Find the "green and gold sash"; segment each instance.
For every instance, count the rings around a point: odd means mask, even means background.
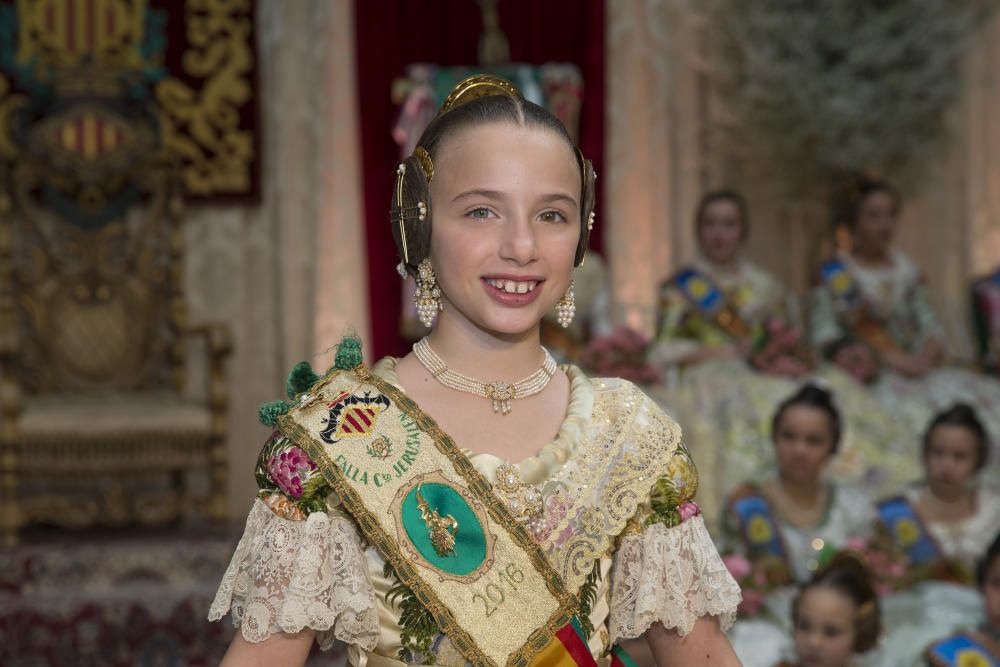
[[[494,494],[490,485],[435,422],[405,395],[361,365],[351,370],[333,370],[312,387],[279,422],[282,431],[307,451],[368,540],[375,546],[466,659],[474,665],[594,664],[590,654],[575,656],[560,633],[575,641],[572,620],[578,604],[536,543]]]

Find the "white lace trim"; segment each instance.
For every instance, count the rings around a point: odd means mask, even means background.
[[[724,631],[732,625],[741,596],[740,589],[727,570],[709,536],[701,516],[695,516],[672,528],[657,523],[649,527],[640,535],[631,535],[623,539],[614,558],[611,581],[611,607],[609,619],[610,642],[639,637],[656,621],[684,636],[691,631],[697,619],[704,616],[717,616]]]
[[[276,633],[295,633],[307,628],[314,630],[320,647],[325,650],[337,639],[372,651],[379,637],[378,615],[374,591],[367,577],[365,558],[356,529],[346,517],[314,511],[305,521],[291,521],[278,516],[258,499],[249,513],[245,530],[209,611],[209,620],[216,621],[229,613],[247,641],[257,643]]]

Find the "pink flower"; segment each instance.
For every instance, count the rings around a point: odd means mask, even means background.
[[[742,600],[739,605],[737,610],[739,614],[751,616],[756,614],[760,609],[766,596],[761,592],[756,590],[744,588],[742,591]]]
[[[677,508],[682,522],[686,521],[691,518],[700,514],[700,509],[696,503],[689,501],[682,504]]]
[[[866,540],[863,538],[854,536],[847,539],[846,543],[846,547],[852,550],[864,552],[867,550],[868,546]]]
[[[309,474],[317,469],[316,465],[303,450],[296,446],[292,446],[279,455],[271,457],[267,464],[267,471],[270,478],[279,488],[283,492],[290,497],[299,498],[303,492],[303,480],[308,479]]]
[[[752,568],[750,562],[743,556],[739,554],[730,554],[723,557],[723,562],[726,567],[734,578],[738,581],[750,574]]]

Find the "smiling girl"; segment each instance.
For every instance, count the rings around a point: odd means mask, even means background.
[[[336,368],[321,379],[300,368],[290,380],[290,404],[279,405],[276,430],[258,462],[260,493],[210,614],[216,619],[231,611],[239,630],[223,665],[302,665],[313,641],[328,647],[335,638],[350,644],[349,660],[355,667],[415,665],[600,665],[633,663],[617,645],[630,639],[646,646],[658,665],[738,665],[723,632],[733,618],[740,592],[715,551],[693,499],[698,479],[676,424],[628,381],[586,378],[575,366],[557,367],[539,341],[539,320],[554,307],[563,321],[573,318],[572,271],[582,260],[593,219],[594,173],[559,122],[502,79],[481,75],[459,83],[396,174],[389,221],[402,259],[399,269],[418,280],[417,311],[431,331],[403,359],[384,359],[368,370],[349,339],[340,345]],[[299,485],[292,488],[279,475],[294,459]]]

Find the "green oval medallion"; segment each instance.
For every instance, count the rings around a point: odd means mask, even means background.
[[[448,485],[432,482],[419,485],[420,494],[429,508],[441,517],[453,517],[458,526],[454,533],[454,550],[446,555],[439,554],[432,541],[428,522],[422,518],[417,498],[417,487],[410,490],[404,499],[401,508],[402,524],[412,544],[428,563],[439,569],[456,576],[465,576],[475,571],[486,559],[486,538],[478,517],[461,494]]]

